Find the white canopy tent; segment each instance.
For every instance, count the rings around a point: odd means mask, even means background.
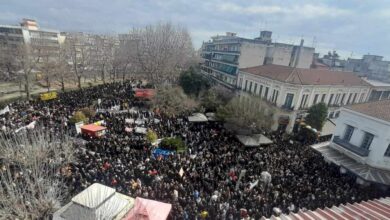
[[[206,116],[204,114],[200,113],[194,113],[193,115],[188,117],[189,122],[207,122],[208,120]]]
[[[135,133],[142,134],[146,134],[147,132],[147,128],[141,127],[135,127]]]
[[[251,135],[236,135],[236,136],[241,143],[245,146],[249,147],[253,147],[263,145],[273,144],[272,140],[261,134],[253,134]]]

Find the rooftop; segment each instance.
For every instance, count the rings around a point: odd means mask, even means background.
[[[330,70],[322,69],[311,69],[295,68],[287,66],[275,65],[261,65],[263,66],[258,66],[240,69],[241,72],[249,73],[255,75],[264,77],[279,81],[293,84],[304,85],[333,85],[356,86],[369,86],[369,84],[351,72],[334,71]]]
[[[378,101],[362,103],[352,105],[348,106],[345,106],[345,108],[373,117],[389,122],[390,122],[390,100],[381,100],[383,101]]]
[[[388,83],[380,81],[373,80],[363,79],[364,80],[371,85],[375,87],[390,87],[390,83]]]

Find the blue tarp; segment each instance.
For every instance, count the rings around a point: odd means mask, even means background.
[[[170,155],[174,155],[174,151],[165,150],[158,148],[154,150],[153,153],[154,158],[156,158],[160,156],[160,155],[164,157],[162,158],[165,158],[169,156]]]

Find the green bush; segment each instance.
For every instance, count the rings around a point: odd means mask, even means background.
[[[179,151],[180,152],[184,151],[186,148],[184,143],[181,138],[175,137],[171,138],[164,138],[161,143],[160,146],[160,148],[167,150]]]
[[[82,121],[85,123],[88,123],[88,119],[83,112],[79,111],[78,111],[70,118],[70,122],[72,123],[76,123]]]
[[[148,140],[151,144],[152,143],[156,141],[158,137],[156,133],[157,132],[155,132],[152,130],[148,130],[146,136],[147,142]]]
[[[94,109],[86,107],[79,110],[84,114],[86,118],[92,118],[94,117],[96,113]]]

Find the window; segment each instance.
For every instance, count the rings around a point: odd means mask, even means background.
[[[344,105],[344,101],[346,94],[345,92],[342,96],[341,101],[341,105]]]
[[[262,95],[263,85],[260,85],[259,95],[261,98]]]
[[[362,93],[360,97],[359,103],[360,101],[360,103],[363,102],[363,99],[365,95],[365,93]]]
[[[254,94],[258,93],[257,92],[257,89],[258,85],[259,84],[255,83],[254,90]]]
[[[246,79],[245,83],[245,87],[244,90],[247,91],[247,87],[248,81]]]
[[[363,139],[361,146],[361,148],[368,149],[369,149],[370,146],[373,140],[374,136],[373,134],[366,132]]]
[[[352,104],[355,103],[358,93],[355,93],[352,101]]]
[[[250,82],[249,91],[250,92],[252,92],[252,82]]]
[[[277,103],[278,95],[279,95],[279,91],[277,89],[275,98],[274,102]]]
[[[390,157],[390,144],[389,144],[384,154],[384,156],[389,157]]]
[[[334,94],[331,94],[328,102],[328,105],[331,105],[333,100]]]
[[[353,127],[349,125],[347,125],[344,135],[344,139],[343,137],[344,140],[349,142],[352,136],[354,131],[354,127]]]
[[[322,100],[320,101],[324,103],[325,102],[326,94],[323,94],[321,99]]]
[[[285,105],[286,108],[290,108],[292,107],[293,97],[294,99],[294,94],[288,93],[287,93],[284,105]],[[301,104],[302,106],[302,101]]]
[[[269,88],[267,87],[266,86],[265,91],[264,97],[267,99],[268,99],[268,92]]]
[[[276,93],[276,90],[274,88],[271,100],[271,102],[274,102],[275,97]]]
[[[350,104],[351,98],[353,94],[351,92],[350,94],[347,101],[347,105]]]
[[[320,95],[316,94],[313,101],[313,105],[317,103],[318,97]]]

